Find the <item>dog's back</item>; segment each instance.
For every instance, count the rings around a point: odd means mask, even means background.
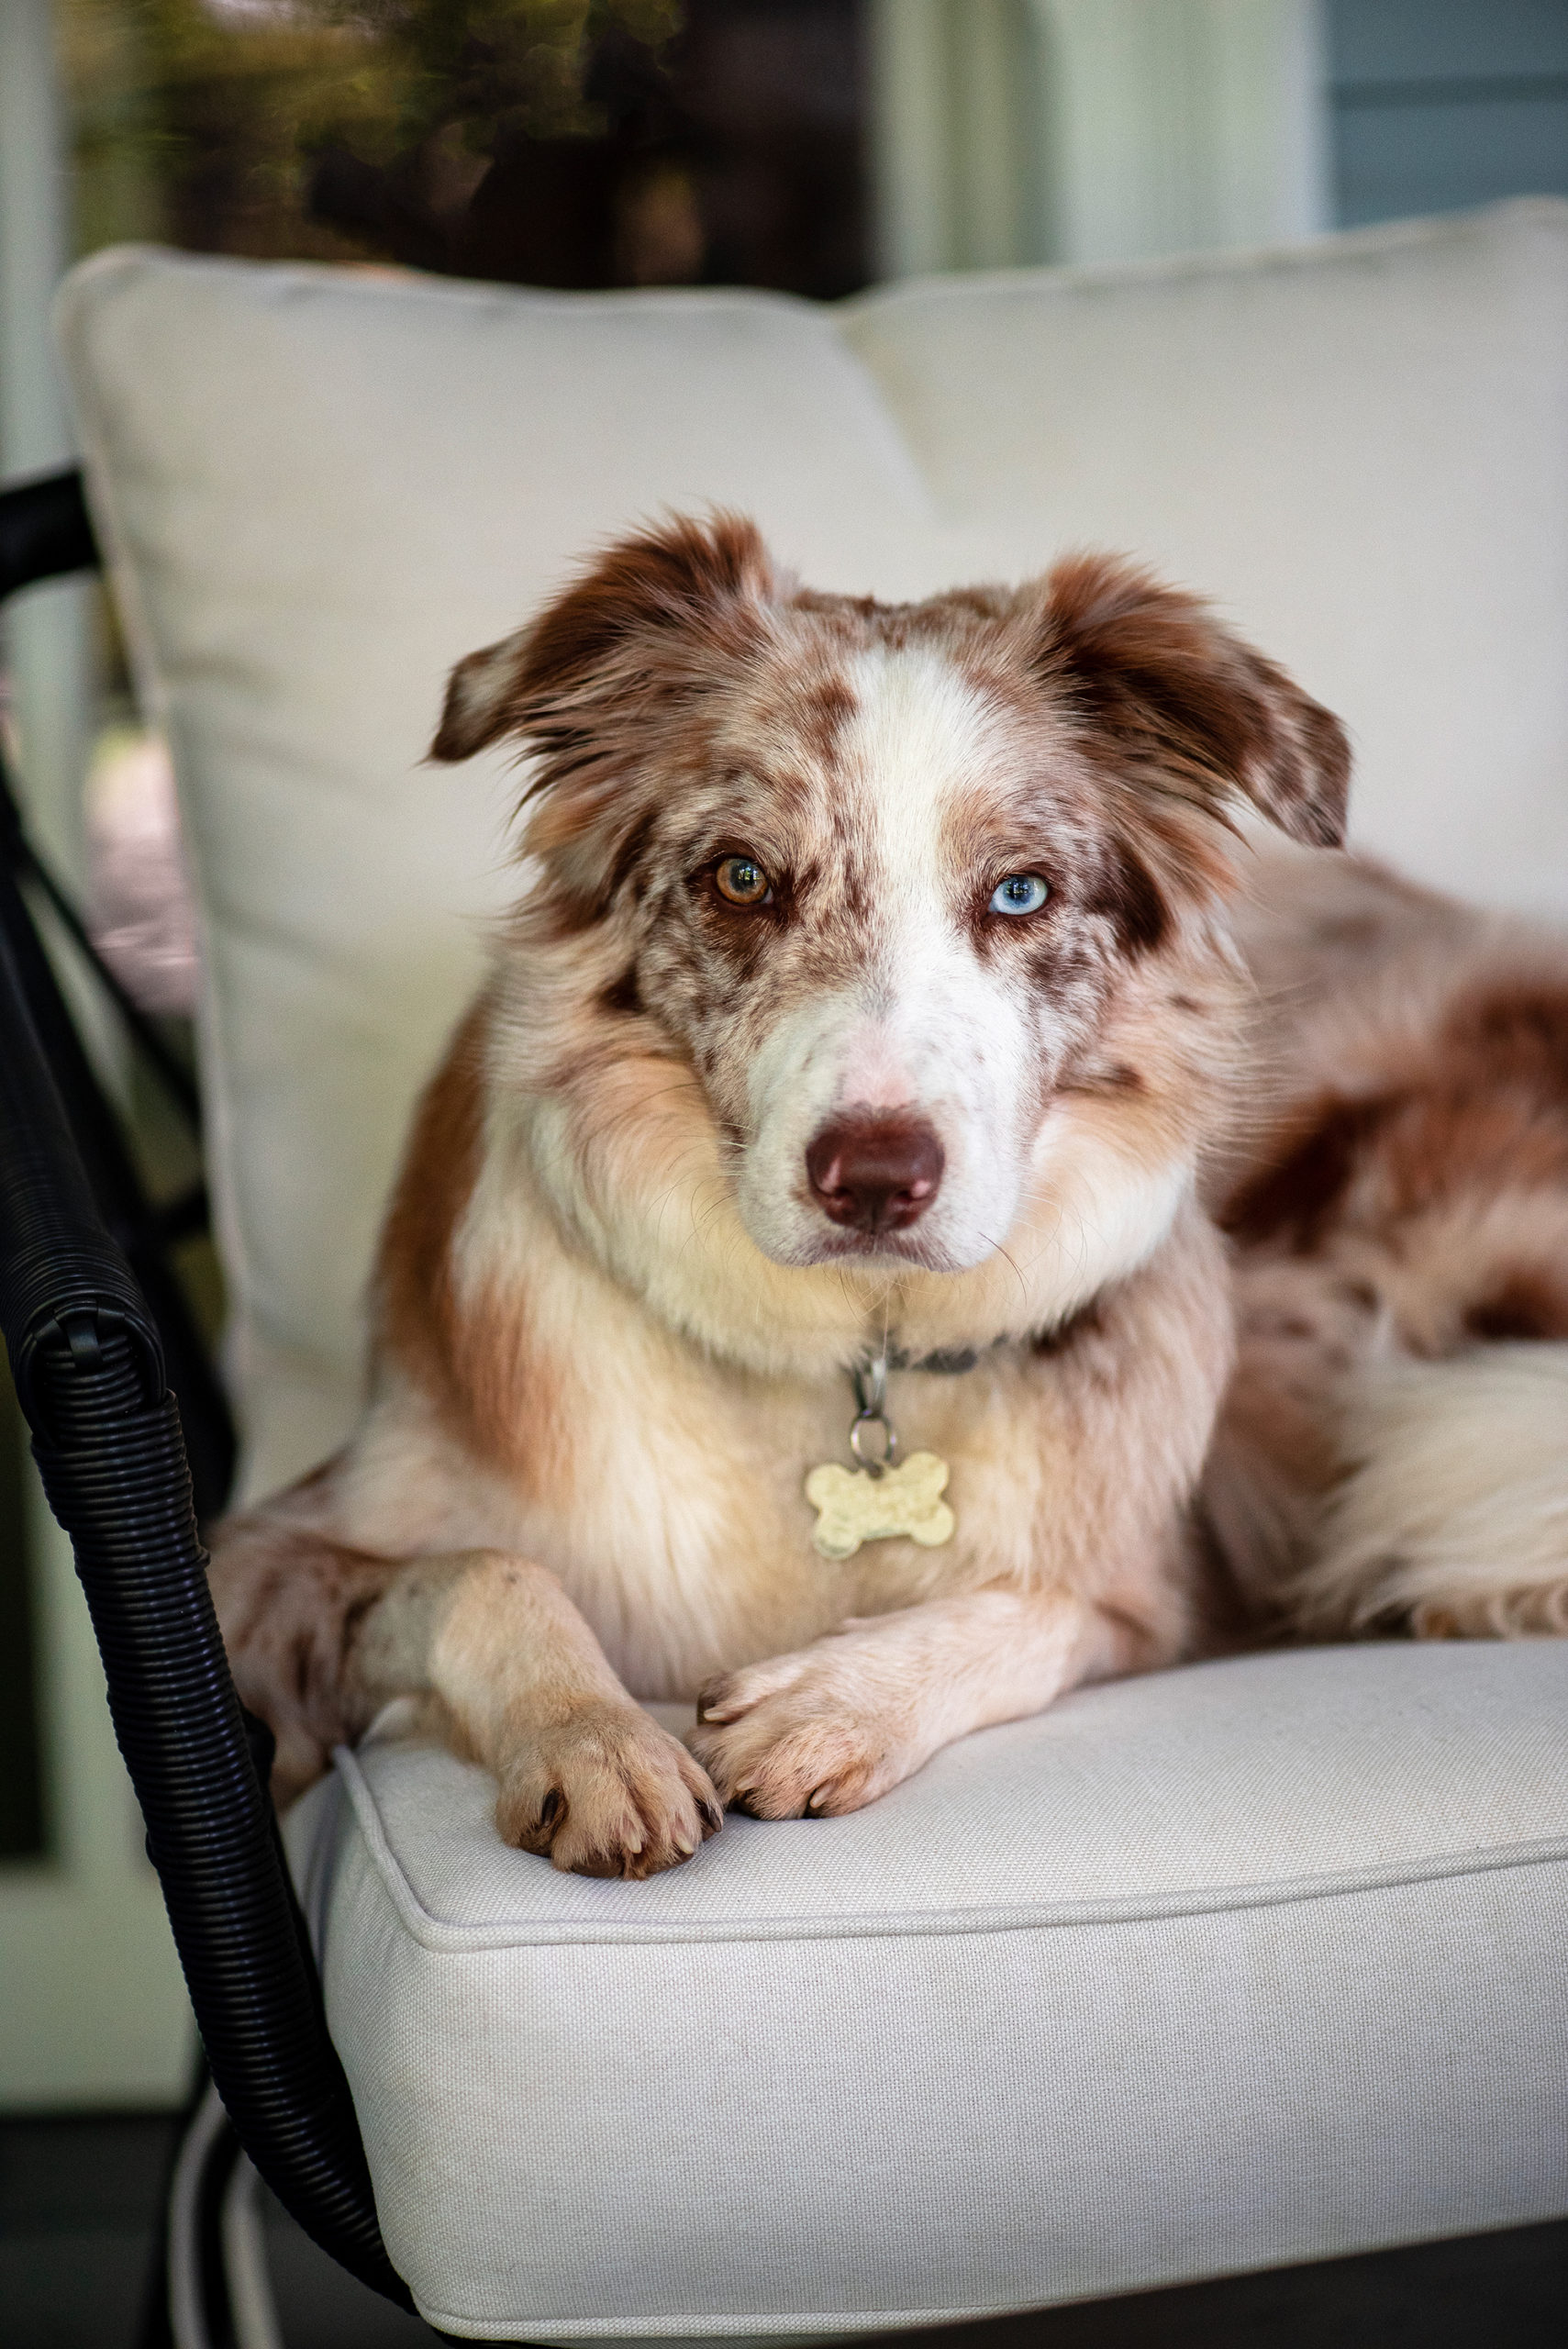
[[[1240,1356],[1206,1479],[1207,1510],[1233,1569],[1253,1599],[1319,1634],[1407,1623],[1431,1635],[1568,1630],[1568,942],[1505,918],[1475,913],[1342,854],[1304,854],[1269,841],[1238,931],[1259,990],[1258,1097],[1217,1204],[1236,1249]]]

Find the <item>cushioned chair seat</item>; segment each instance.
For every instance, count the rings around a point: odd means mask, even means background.
[[[499,1842],[486,1776],[397,1732],[396,1715],[294,1815],[290,1834],[322,1956],[329,2020],[361,2111],[387,2245],[429,2321],[461,2336],[549,2339],[827,2332],[907,2325],[1558,2215],[1568,2198],[1568,1643],[1347,1649],[1234,1661],[1079,1693],[1045,1717],[971,1738],[871,1809],[838,1821],[730,1821],[690,1865],[639,1886],[567,1877]]]

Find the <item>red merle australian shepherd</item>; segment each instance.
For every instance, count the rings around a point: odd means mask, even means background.
[[[1349,754],[1339,723],[1193,601],[1118,559],[1076,556],[1039,582],[893,606],[809,592],[778,573],[749,524],[678,521],[613,546],[527,629],[456,669],[433,751],[454,762],[507,736],[529,757],[527,887],[414,1122],[375,1270],[369,1401],[347,1450],[300,1485],[219,1528],[213,1582],[242,1695],[277,1731],[279,1793],[295,1792],[395,1694],[421,1697],[432,1729],[495,1776],[499,1832],[563,1868],[639,1877],[689,1858],[731,1805],[770,1819],[854,1809],[976,1727],[1034,1713],[1076,1685],[1282,1634],[1524,1633],[1568,1629],[1568,1531],[1562,1502],[1568,1336],[1568,947],[1422,894],[1340,852]],[[684,1744],[638,1700],[693,1700]]]

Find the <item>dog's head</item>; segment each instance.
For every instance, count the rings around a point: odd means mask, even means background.
[[[1339,724],[1195,603],[1122,560],[1080,555],[1019,590],[977,589],[903,607],[810,593],[778,576],[750,524],[672,522],[613,547],[527,629],[457,666],[432,755],[459,760],[507,735],[534,757],[525,847],[540,863],[522,924],[561,1076],[651,1052],[694,1071],[745,1233],[774,1265],[873,1274],[959,1274],[991,1258],[1069,1176],[1073,1138],[1124,1119],[1128,1180],[1150,1192],[1145,1220],[1171,1214],[1171,1184],[1148,1186],[1157,1162],[1192,1168],[1195,1106],[1219,1049],[1223,923],[1237,815],[1250,806],[1303,841],[1340,840],[1350,761]],[[1134,1262],[1160,1234],[1128,1237]]]

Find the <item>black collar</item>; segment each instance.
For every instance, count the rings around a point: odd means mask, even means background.
[[[889,1370],[929,1373],[940,1375],[958,1375],[971,1371],[980,1359],[982,1349],[973,1348],[939,1350],[915,1359],[899,1351],[890,1352],[887,1360]],[[994,1344],[1007,1342],[998,1339]]]

